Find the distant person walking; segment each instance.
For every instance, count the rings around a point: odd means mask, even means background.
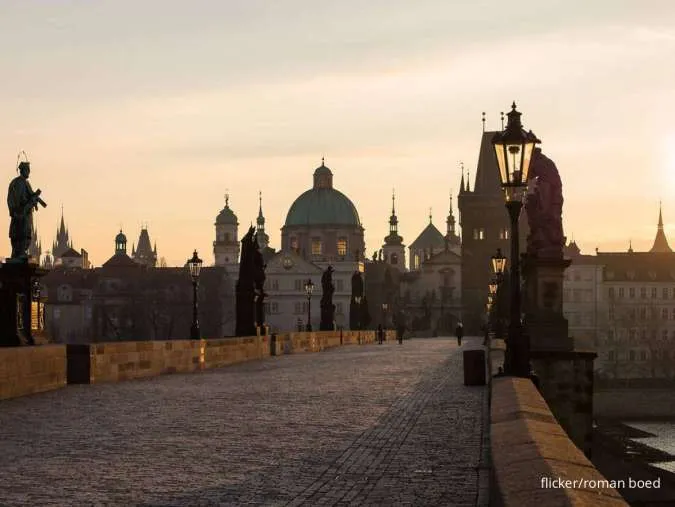
[[[461,342],[463,337],[464,332],[463,329],[463,323],[459,322],[455,330],[456,336],[457,338],[458,346],[461,346]]]
[[[378,340],[378,341],[380,345],[383,344],[384,338],[384,331],[381,324],[378,324],[377,332]]]

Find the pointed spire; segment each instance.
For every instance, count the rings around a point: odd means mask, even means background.
[[[226,189],[225,198],[225,208],[228,208],[229,206],[229,191],[230,190]]]
[[[501,129],[503,132],[504,128],[504,111],[500,112],[501,120]]]
[[[470,192],[470,173],[471,172],[467,171],[467,179],[466,188],[466,192]]]
[[[392,189],[392,216],[395,215],[395,189]]]
[[[430,206],[429,211],[429,222],[431,225],[432,221],[432,209]]]
[[[325,160],[324,156],[322,156],[321,161],[321,166],[324,167],[325,167]]]
[[[650,252],[656,253],[673,252],[669,245],[666,237],[664,231],[662,215],[662,207],[660,201],[659,206],[659,215],[657,227],[657,231],[653,245]]]
[[[486,112],[482,112],[482,131],[485,132]]]
[[[460,162],[461,172],[460,192],[461,193],[459,194],[464,193],[465,189],[464,172],[463,168],[463,164],[464,163]]]
[[[632,239],[629,239],[629,246],[628,253],[633,253],[632,243]]]

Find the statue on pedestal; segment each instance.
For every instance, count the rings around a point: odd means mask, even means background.
[[[266,278],[265,271],[266,266],[258,245],[257,232],[252,244],[253,256],[253,278],[255,289],[256,317],[256,323],[262,330],[265,321],[264,306],[264,300],[267,295],[264,291],[264,283]]]
[[[565,239],[563,235],[562,220],[562,207],[563,203],[562,184],[558,171],[554,162],[543,154],[540,148],[535,148],[533,154],[528,185],[528,192],[525,204],[530,232],[527,239],[527,254],[538,258],[562,258]]]
[[[332,279],[333,267],[329,265],[324,272],[321,279],[322,287],[322,296],[320,304],[321,310],[320,330],[334,330],[334,318],[335,306],[332,301],[333,294],[335,290]]]
[[[30,173],[30,164],[27,160],[19,163],[17,170],[21,174],[14,178],[9,185],[7,201],[11,220],[10,223],[9,234],[12,250],[9,262],[28,262],[27,250],[30,244],[33,225],[32,214],[39,204],[46,208],[46,203],[40,198],[41,190],[33,191],[28,180]]]
[[[255,229],[251,226],[246,234],[241,241],[241,256],[239,270],[239,277],[236,284],[236,328],[235,332],[237,336],[254,336],[256,333],[255,324],[256,318],[255,314],[256,294],[256,288],[254,276],[255,269],[254,248],[254,233]]]

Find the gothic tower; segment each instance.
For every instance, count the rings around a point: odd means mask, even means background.
[[[389,235],[384,238],[385,243],[383,245],[382,250],[387,263],[401,272],[405,271],[405,246],[402,241],[404,240],[398,233],[398,221],[395,209],[395,195],[392,191],[392,211],[389,220]]]
[[[461,231],[462,281],[463,322],[466,332],[473,334],[480,333],[485,311],[489,283],[493,276],[491,265],[491,258],[499,248],[508,258],[510,251],[510,223],[501,186],[498,168],[492,142],[495,131],[483,131],[473,191],[471,191],[468,177],[465,185],[463,170],[458,202]],[[524,252],[528,231],[524,209],[520,221],[520,236],[521,252]],[[512,262],[509,258],[507,266]]]
[[[157,254],[156,245],[152,248],[147,228],[147,226],[143,226],[140,233],[137,247],[132,246],[132,256],[133,260],[140,264],[150,267],[156,267],[157,259]]]
[[[41,243],[37,237],[37,230],[31,222],[31,239],[30,244],[28,250],[29,262],[34,263],[40,265],[41,249]]]
[[[236,216],[229,206],[229,194],[225,194],[225,207],[221,210],[216,219],[215,225],[216,231],[216,239],[213,244],[214,248],[215,266],[235,266],[239,263],[240,245],[238,238],[238,220]]]
[[[56,238],[52,246],[52,254],[55,260],[60,257],[67,250],[72,247],[72,240],[69,236],[69,233],[65,225],[63,211],[63,205],[62,208],[62,214],[59,227],[58,226]]]

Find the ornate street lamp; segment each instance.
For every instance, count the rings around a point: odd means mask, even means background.
[[[498,282],[496,279],[492,279],[489,285],[488,284],[489,291],[489,295],[491,296],[495,296],[497,292],[498,288]]]
[[[311,296],[314,289],[314,285],[310,278],[304,285],[306,293],[308,302],[308,309],[307,318],[306,331],[310,332],[312,331],[311,320]]]
[[[200,339],[200,331],[198,319],[198,303],[197,290],[201,267],[202,265],[202,260],[198,257],[196,249],[193,254],[192,258],[188,259],[187,263],[193,286],[193,320],[191,328],[191,339]]]
[[[498,248],[496,254],[492,256],[492,266],[498,282],[499,283],[506,267],[507,259],[502,255],[500,247]]]
[[[506,346],[504,370],[507,375],[526,377],[530,375],[529,354],[529,346],[522,331],[520,301],[519,239],[518,222],[522,206],[523,197],[527,188],[530,166],[535,144],[542,142],[531,131],[527,132],[523,129],[520,118],[521,113],[517,111],[515,101],[508,115],[506,130],[494,134],[492,141],[498,164],[502,188],[505,192],[506,205],[511,223],[511,311],[508,335]]]

